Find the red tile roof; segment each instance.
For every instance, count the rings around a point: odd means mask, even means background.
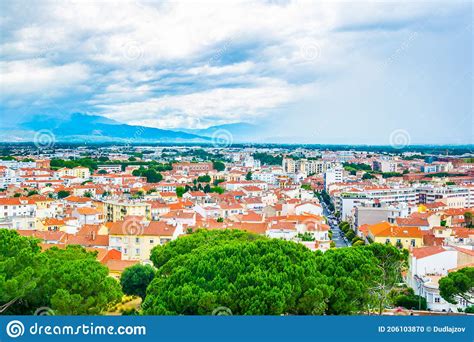
[[[415,258],[419,259],[434,255],[446,251],[442,246],[430,246],[428,247],[414,248],[411,253]]]

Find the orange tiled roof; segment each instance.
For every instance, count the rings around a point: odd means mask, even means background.
[[[111,259],[113,260],[107,260],[105,264],[105,266],[107,266],[111,272],[122,272],[127,268],[139,263],[139,261],[137,260],[117,260]]]
[[[411,253],[415,258],[419,259],[447,251],[441,246],[428,246],[430,247],[426,247],[414,248]]]
[[[385,229],[381,229],[381,230],[374,233],[372,230],[372,234],[376,237],[397,237],[418,238],[422,238],[424,234],[419,228],[420,227],[406,227],[390,226]]]

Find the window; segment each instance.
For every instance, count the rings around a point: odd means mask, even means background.
[[[137,237],[135,240],[136,243],[140,243],[140,238]]]
[[[413,248],[416,244],[416,243],[415,239],[412,239],[411,241],[411,245]]]
[[[138,255],[140,254],[140,250],[138,247],[135,251],[135,254]]]
[[[150,244],[153,244],[154,242],[153,238],[152,240],[151,238],[149,241]]]
[[[435,297],[434,299],[435,303],[440,303],[440,297]]]

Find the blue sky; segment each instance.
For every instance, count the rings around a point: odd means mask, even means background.
[[[439,2],[413,1],[342,1],[320,2],[311,1],[217,2],[83,1],[43,2],[1,1],[0,25],[1,34],[0,67],[0,107],[4,129],[15,126],[36,114],[64,116],[79,112],[102,115],[122,122],[169,129],[184,128],[200,128],[234,122],[247,122],[260,125],[268,139],[279,142],[388,144],[391,134],[399,129],[407,133],[411,143],[473,143],[472,86],[472,2],[443,1]]]

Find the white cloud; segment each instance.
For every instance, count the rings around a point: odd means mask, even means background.
[[[43,94],[51,91],[60,93],[73,86],[79,85],[88,78],[88,67],[78,63],[74,63],[62,65],[48,65],[42,60],[21,60],[23,61],[0,62],[0,68],[1,78],[0,85],[3,95],[7,95],[18,94],[22,95],[29,94]]]
[[[422,18],[448,15],[459,8],[459,2],[434,3],[421,1],[339,1],[315,2],[311,0],[282,2],[266,1],[181,1],[159,2],[134,0],[120,1],[105,0],[101,1],[75,1],[13,2],[6,7],[7,14],[0,19],[0,29],[5,33],[0,42],[1,89],[15,107],[28,94],[47,94],[51,98],[68,92],[71,102],[81,92],[80,102],[91,112],[102,113],[117,120],[135,124],[147,124],[163,128],[198,127],[242,120],[251,121],[264,117],[273,110],[281,110],[303,98],[312,100],[322,87],[333,89],[330,82],[337,78],[348,78],[362,74],[351,72],[363,61],[370,61],[375,66],[390,57],[412,29],[411,24]],[[337,102],[340,98],[336,86],[331,100]],[[363,78],[348,80],[358,85]]]
[[[132,124],[149,123],[156,127],[167,128],[183,127],[183,124],[189,124],[186,119],[188,116],[193,124],[200,126],[211,119],[217,122],[253,121],[256,117],[263,116],[269,110],[291,101],[295,101],[308,91],[307,87],[294,88],[285,85],[271,87],[245,88],[220,88],[186,95],[164,96],[140,102],[121,103],[109,105],[97,105],[105,116],[128,122]]]

